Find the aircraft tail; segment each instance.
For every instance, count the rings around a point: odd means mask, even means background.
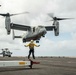
[[[14,30],[12,29],[13,40],[16,38],[22,38],[22,36],[15,36]]]

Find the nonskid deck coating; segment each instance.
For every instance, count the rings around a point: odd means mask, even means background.
[[[21,75],[76,75],[76,58],[70,58],[66,57],[68,58],[64,57],[51,57],[53,58],[49,57],[45,57],[47,58],[42,57],[41,58],[37,58],[34,60],[32,61],[36,61],[40,62],[40,64],[34,65],[33,64],[33,69],[31,69],[27,67],[12,67],[4,68],[0,68],[0,75],[8,75],[6,74],[11,75],[18,75],[16,74]],[[2,61],[6,60],[4,61],[9,60],[29,60],[27,58],[23,57],[14,57],[8,58],[10,57],[3,57],[5,58],[1,57],[0,56],[0,61]]]

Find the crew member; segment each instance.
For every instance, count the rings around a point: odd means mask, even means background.
[[[39,47],[41,45],[38,45],[34,44],[34,41],[32,39],[31,42],[27,45],[24,46],[27,47],[29,46],[29,50],[30,48],[29,52],[28,59],[30,58],[31,52],[34,60],[35,59],[34,52],[34,46]]]

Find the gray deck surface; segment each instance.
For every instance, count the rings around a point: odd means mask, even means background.
[[[61,58],[57,57],[51,57],[53,58],[50,57],[48,58],[37,58],[34,60],[32,61],[36,61],[40,62],[40,64],[34,65],[33,64],[33,69],[31,69],[28,67],[14,67],[0,68],[0,75],[76,75],[76,58],[71,58],[59,57]],[[1,57],[0,56],[0,61],[9,60],[29,60],[27,58],[23,57],[14,57],[8,58],[10,57],[3,57],[5,58]]]

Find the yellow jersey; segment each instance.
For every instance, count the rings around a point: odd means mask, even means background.
[[[25,46],[28,47],[28,45],[30,49],[33,48],[35,47],[33,46],[39,47],[37,45],[33,43],[29,43],[29,44]]]

